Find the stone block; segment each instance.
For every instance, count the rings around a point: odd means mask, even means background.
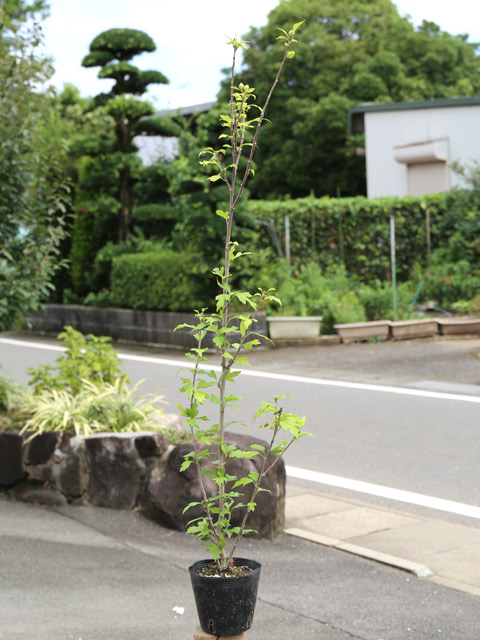
[[[39,465],[46,464],[52,457],[59,439],[59,434],[56,432],[46,432],[38,435],[25,444],[24,459],[25,463],[29,465]]]
[[[242,632],[244,633],[228,636],[216,636],[206,632],[201,629],[200,625],[198,625],[194,633],[194,640],[246,640],[247,636],[247,632]]]
[[[161,435],[152,433],[136,437],[134,441],[135,448],[140,458],[145,459],[152,457],[161,457],[166,451],[169,445],[168,441]]]
[[[94,506],[122,509],[131,509],[135,507],[141,491],[145,467],[137,456],[133,444],[136,434],[132,433],[124,434],[101,434],[84,439],[86,461],[89,472],[89,479],[87,493],[88,502]]]
[[[85,469],[80,456],[78,452],[72,452],[58,460],[53,469],[53,478],[56,486],[59,491],[70,499],[74,499],[79,497],[86,491],[88,478],[85,473]]]
[[[17,498],[24,502],[37,505],[49,507],[58,507],[67,505],[67,500],[61,495],[55,491],[50,489],[34,488],[36,489],[28,489],[20,493]]]
[[[146,491],[147,509],[151,516],[164,525],[179,530],[184,531],[189,521],[203,515],[203,509],[199,507],[194,507],[182,514],[184,507],[191,502],[196,502],[202,500],[202,494],[196,466],[192,465],[185,471],[181,473],[180,468],[185,455],[193,449],[190,444],[184,444],[176,447],[172,450],[165,464],[160,462],[152,468]],[[207,492],[212,496],[215,489],[213,481],[208,478],[203,477]]]
[[[5,432],[0,434],[0,486],[9,487],[26,478],[27,474],[23,464],[23,439],[17,432]]]
[[[202,507],[193,507],[183,514],[183,510],[188,503],[202,500],[203,496],[196,466],[192,464],[186,471],[180,473],[180,467],[186,454],[193,450],[191,444],[185,444],[176,447],[172,450],[165,465],[159,464],[153,468],[147,487],[147,498],[151,515],[167,526],[184,531],[189,521],[204,515]],[[279,460],[262,482],[262,487],[268,490],[257,495],[257,508],[250,515],[247,528],[256,530],[261,538],[273,538],[282,533],[284,522],[285,492],[286,475],[283,460]],[[251,472],[261,472],[262,457],[258,456],[252,459],[231,459],[227,464],[227,473],[239,477],[247,476]],[[261,444],[266,447],[267,443],[254,437],[236,434],[228,434],[225,440],[227,444],[236,444],[239,448],[250,451],[251,444]],[[241,523],[246,508],[234,509],[231,524],[238,527]],[[210,478],[202,475],[207,495],[212,497],[216,492],[216,486]],[[253,488],[247,485],[244,497],[238,499],[244,502],[249,502]],[[271,453],[267,464],[271,463],[276,457]]]

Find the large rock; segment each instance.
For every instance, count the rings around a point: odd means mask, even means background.
[[[137,456],[134,444],[136,434],[132,433],[119,434],[101,434],[87,438],[84,442],[87,464],[89,468],[89,478],[87,494],[87,501],[94,506],[122,509],[131,509],[135,507],[141,490],[146,469],[145,465]]]
[[[183,513],[185,506],[190,503],[202,500],[203,496],[196,466],[192,464],[186,471],[180,473],[180,467],[186,454],[192,450],[192,445],[186,444],[175,447],[168,458],[166,465],[157,465],[151,473],[147,489],[147,496],[150,514],[163,524],[184,531],[190,520],[203,515],[203,508],[195,507]],[[261,486],[271,492],[261,492],[256,496],[257,508],[250,515],[247,528],[256,530],[260,537],[272,538],[280,534],[283,528],[285,495],[285,469],[283,460],[279,460],[265,477]],[[263,460],[259,455],[252,459],[230,459],[227,464],[227,473],[240,477],[247,476],[252,471],[260,473]],[[259,439],[247,435],[228,434],[225,439],[228,445],[234,443],[243,450],[250,451],[252,444],[260,444],[267,447],[267,443]],[[209,477],[202,476],[208,497],[216,493],[216,485]],[[239,525],[242,521],[245,509],[240,508],[233,511],[232,524]],[[253,490],[251,485],[244,488],[245,494],[241,501],[248,502]],[[268,466],[277,457],[271,453],[267,461]],[[242,488],[236,489],[241,492]]]
[[[5,432],[0,434],[0,486],[7,488],[19,482],[28,476],[23,464],[23,440],[21,436],[14,432]]]
[[[247,528],[256,530],[261,537],[268,538],[274,538],[282,533],[284,525],[286,475],[284,462],[271,452],[266,461],[267,468],[276,460],[274,467],[266,474],[260,486],[268,491],[257,493],[256,500],[257,506],[254,512],[250,513],[247,524]],[[227,465],[227,472],[239,478],[245,476],[251,471],[260,473],[264,459],[260,456],[256,456],[252,459],[231,459]],[[268,443],[252,436],[236,434],[227,434],[225,439],[228,444],[235,443],[241,450],[250,451],[252,444],[259,444],[267,447]],[[240,508],[233,511],[232,524],[240,526],[246,509]],[[243,489],[244,496],[241,500],[244,504],[249,501],[253,491],[253,485],[248,485]],[[241,486],[237,491],[242,492]]]
[[[187,522],[204,514],[201,507],[196,507],[189,510],[184,514],[183,510],[187,504],[202,500],[202,493],[198,477],[196,465],[192,465],[185,471],[180,474],[180,467],[186,454],[192,450],[192,445],[184,444],[173,448],[165,464],[161,463],[153,467],[147,487],[145,508],[149,514],[165,526],[181,530],[185,530]],[[212,495],[215,489],[214,482],[205,476],[204,480],[208,492]]]
[[[135,448],[138,454],[142,459],[147,460],[153,457],[160,457],[167,451],[169,444],[166,438],[158,434],[150,433],[152,434],[138,435],[134,440]]]
[[[53,432],[45,432],[34,437],[24,445],[24,460],[27,465],[42,465],[49,462],[55,450],[60,434],[57,432],[51,431]],[[26,432],[25,437],[27,438],[32,435],[31,432]]]
[[[64,432],[61,436],[54,454],[53,480],[57,489],[70,500],[76,500],[82,497],[87,491],[89,476],[86,459],[85,446],[85,437],[77,436],[72,432]]]

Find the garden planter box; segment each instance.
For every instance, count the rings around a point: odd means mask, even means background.
[[[387,338],[390,334],[390,322],[385,320],[386,321],[374,321],[358,323],[344,324],[336,324],[334,327],[341,340],[345,343],[362,340],[366,340],[379,337],[382,338]]]
[[[475,334],[480,333],[480,318],[443,318],[437,320],[441,335],[456,335]]]
[[[279,339],[302,339],[315,338],[319,337],[320,331],[320,324],[323,317],[317,316],[279,316],[267,317],[269,335],[272,340]]]
[[[438,319],[430,319],[423,319],[403,321],[390,322],[391,338],[402,339],[428,337],[438,334]]]

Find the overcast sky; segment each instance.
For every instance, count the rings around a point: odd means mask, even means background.
[[[60,89],[66,81],[76,85],[84,97],[108,91],[111,81],[97,79],[98,68],[83,69],[80,62],[88,52],[90,42],[102,31],[116,27],[136,28],[146,32],[156,41],[157,51],[133,59],[140,68],[160,69],[170,80],[170,84],[153,86],[148,95],[158,109],[173,108],[214,100],[222,77],[221,70],[231,64],[230,49],[226,44],[227,37],[245,35],[250,25],[263,26],[267,21],[267,15],[278,4],[278,0],[50,0],[51,14],[44,24],[46,51],[54,58],[55,74],[52,83]],[[480,2],[476,0],[457,0],[453,3],[442,0],[399,0],[396,4],[401,15],[409,14],[416,26],[424,19],[436,22],[444,30],[456,35],[468,33],[472,42],[480,42]],[[241,6],[241,16],[235,15]]]

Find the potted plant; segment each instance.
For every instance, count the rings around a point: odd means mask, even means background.
[[[210,314],[204,310],[196,312],[197,324],[177,326],[190,329],[197,345],[186,354],[193,360],[193,367],[183,379],[182,390],[189,400],[179,408],[191,433],[192,450],[186,454],[180,470],[196,465],[203,499],[186,505],[185,511],[197,512],[186,530],[202,542],[211,559],[201,560],[189,568],[201,626],[204,631],[218,636],[239,634],[248,629],[252,621],[260,569],[259,562],[235,557],[238,543],[245,534],[252,533],[247,527],[248,516],[255,509],[257,495],[262,489],[262,480],[294,441],[307,433],[303,430],[305,419],[286,412],[279,405],[280,395],[262,404],[255,417],[262,419],[261,427],[271,430],[268,444],[252,444],[249,451],[240,448],[227,437],[227,428],[236,422],[228,420],[228,413],[240,398],[226,389],[241,374],[233,366],[250,364],[242,352],[260,344],[259,335],[254,331],[257,314],[265,303],[274,300],[273,289],[259,290],[255,293],[234,290],[231,283],[231,265],[243,255],[232,237],[232,225],[237,204],[241,198],[248,178],[253,173],[252,164],[259,132],[270,100],[286,61],[295,55],[292,49],[295,34],[301,23],[296,23],[289,32],[282,30],[279,38],[285,42],[285,51],[263,108],[255,105],[254,89],[241,83],[235,87],[235,61],[238,50],[246,44],[233,38],[229,43],[233,48],[229,113],[220,117],[227,132],[220,136],[223,145],[219,149],[207,148],[200,154],[207,157],[200,164],[214,167],[216,172],[207,179],[212,181],[223,180],[229,189],[229,211],[216,210],[216,214],[225,219],[226,227],[223,265],[213,270],[220,290],[216,298],[216,311]],[[234,475],[228,472],[229,463],[256,458],[260,460],[259,471]],[[221,365],[219,373],[210,365],[205,344],[208,336],[220,351]],[[208,402],[218,408],[218,419],[212,423],[204,414],[203,409]],[[247,149],[245,169],[239,170],[242,155]],[[242,309],[240,313],[231,313],[232,304]],[[214,491],[207,490],[213,485]]]

